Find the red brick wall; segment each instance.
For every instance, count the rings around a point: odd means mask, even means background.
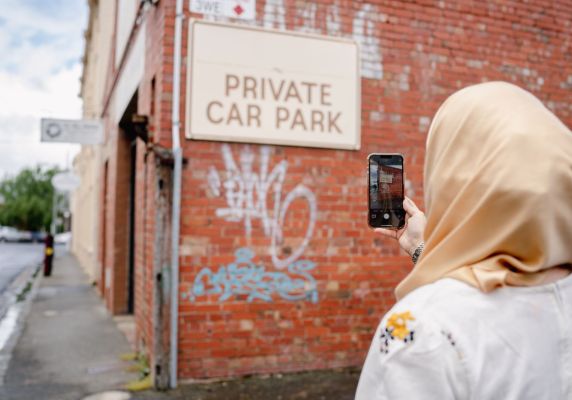
[[[422,206],[422,172],[425,136],[432,116],[446,96],[464,86],[489,80],[505,80],[517,83],[537,95],[568,124],[572,125],[569,97],[572,82],[570,41],[572,6],[565,2],[537,1],[530,5],[512,2],[436,1],[362,3],[347,1],[296,2],[291,0],[257,1],[257,24],[355,38],[362,46],[362,149],[354,152],[301,148],[183,141],[186,164],[184,168],[181,227],[181,271],[179,334],[179,375],[182,379],[361,365],[379,317],[393,304],[393,288],[410,268],[410,261],[400,252],[396,244],[373,234],[366,226],[366,155],[372,152],[397,152],[405,155],[406,193]],[[155,75],[157,104],[154,124],[154,142],[169,148],[172,82],[172,35],[174,31],[174,0],[167,0],[149,13],[148,38],[154,37],[147,60],[144,87]],[[284,183],[270,187],[263,196],[268,212],[248,215],[249,208],[229,209],[224,182],[228,179],[223,154],[234,160],[239,169],[249,163],[254,173],[259,174],[263,152],[268,152],[268,171],[284,169]],[[151,334],[150,316],[146,311],[153,300],[145,295],[151,276],[138,271],[138,295],[146,300],[137,313],[139,336],[149,340]],[[305,260],[306,271],[290,271],[271,257],[273,250],[282,260],[302,248],[298,261]],[[138,253],[148,249],[144,236],[159,234],[138,232]],[[149,104],[149,89],[140,93],[140,104]],[[267,294],[270,301],[249,298],[253,294]],[[273,210],[288,206],[283,220]],[[307,294],[305,299],[286,300],[303,292]],[[147,264],[141,252],[136,260],[142,265]],[[186,55],[186,22],[182,55]],[[280,235],[273,221],[281,228],[283,242],[278,244]],[[186,70],[183,66],[183,106]],[[257,280],[245,272],[258,271]],[[143,222],[137,229],[152,229]],[[310,223],[315,223],[304,242]],[[259,197],[256,191],[251,197],[255,202]],[[235,285],[227,292],[224,284]],[[265,287],[259,282],[276,284]]]
[[[170,321],[164,311],[168,305],[158,297],[165,292],[160,285],[168,285],[169,276],[168,271],[170,263],[158,261],[157,254],[169,246],[166,242],[171,232],[157,231],[157,203],[159,174],[157,170],[158,160],[153,151],[153,146],[171,148],[170,134],[172,84],[173,18],[166,18],[166,14],[174,14],[174,2],[161,2],[161,7],[150,7],[145,15],[146,33],[146,47],[144,76],[138,91],[138,112],[149,117],[148,131],[149,135],[149,144],[139,140],[137,150],[137,186],[136,213],[137,217],[135,273],[135,304],[136,342],[138,350],[150,356],[152,373],[156,373],[155,364],[162,364],[155,353],[163,345],[163,352],[169,353],[164,338],[157,337],[157,331],[168,335],[162,327]],[[163,283],[157,281],[157,274],[164,274]],[[163,366],[162,373],[165,377],[167,372]],[[159,309],[163,310],[159,317]]]
[[[129,166],[123,135],[118,126],[114,126],[107,120],[106,129],[110,138],[104,149],[104,159],[107,163],[107,173],[102,175],[107,191],[104,199],[105,203],[101,217],[101,226],[104,231],[101,250],[102,264],[102,281],[99,285],[102,291],[106,305],[114,315],[126,312],[127,286],[126,276],[127,254],[127,240],[128,214],[126,210],[126,204],[128,197],[128,178],[124,177],[124,172]]]
[[[153,256],[154,220],[152,210],[154,205],[152,201],[155,186],[151,184],[154,171],[153,164],[146,162],[150,155],[146,153],[146,144],[138,138],[137,145],[137,169],[138,173],[136,177],[136,206],[135,265],[135,305],[134,310],[136,325],[136,344],[141,352],[147,352],[151,346],[153,338],[152,324],[153,306],[153,286],[154,282],[153,265]]]

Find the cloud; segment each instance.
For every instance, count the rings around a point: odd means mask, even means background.
[[[66,167],[78,150],[79,145],[40,143],[40,117],[69,118],[81,118],[81,101],[79,97],[81,68],[80,60],[84,44],[83,32],[86,26],[87,2],[79,0],[3,0],[0,10],[0,58],[0,141],[0,175],[13,174],[25,166],[33,166],[39,163]]]

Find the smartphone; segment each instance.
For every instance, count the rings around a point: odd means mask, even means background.
[[[400,229],[405,225],[405,212],[403,208],[404,194],[404,171],[403,167],[404,161],[403,155],[399,154],[377,153],[368,155],[368,225],[373,228],[378,228]]]

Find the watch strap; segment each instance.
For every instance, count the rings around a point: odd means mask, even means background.
[[[421,242],[417,247],[413,253],[411,257],[414,264],[416,264],[423,251],[424,247],[424,242]]]

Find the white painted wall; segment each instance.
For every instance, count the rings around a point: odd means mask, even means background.
[[[117,0],[117,16],[116,37],[115,66],[118,66],[126,46],[130,33],[135,21],[137,7],[139,0]]]

